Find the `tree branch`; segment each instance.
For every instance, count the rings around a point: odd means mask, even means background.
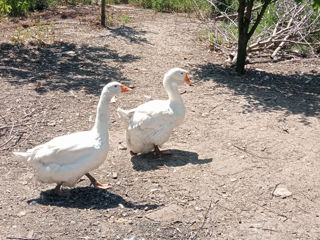
[[[271,0],[266,0],[259,14],[258,15],[257,19],[256,20],[249,33],[248,34],[249,38],[251,38],[251,37],[255,31],[257,27],[260,23],[265,12],[268,6],[271,2]]]

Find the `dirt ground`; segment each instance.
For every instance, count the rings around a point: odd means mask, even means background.
[[[225,59],[217,53],[208,51],[206,42],[198,40],[205,30],[205,25],[191,15],[158,13],[128,6],[115,6],[110,9],[115,20],[109,28],[98,27],[97,7],[60,8],[35,15],[27,19],[3,20],[0,25],[0,152],[0,195],[0,239],[133,239],[320,239],[320,120],[320,59],[293,58],[277,62],[272,62],[257,58],[248,65],[248,74],[240,77],[225,65]],[[112,103],[110,137],[111,149],[104,164],[91,173],[100,180],[110,183],[113,187],[110,191],[93,189],[85,177],[73,188],[63,188],[67,195],[63,198],[55,196],[52,191],[53,185],[37,183],[29,166],[12,156],[12,151],[22,151],[49,140],[56,136],[91,128],[102,86],[115,79],[135,89],[132,93],[121,95]],[[181,67],[189,70],[192,86],[180,87],[187,111],[185,122],[173,132],[165,147],[173,150],[173,155],[159,158],[149,154],[132,158],[125,148],[124,129],[115,111],[117,107],[128,108],[134,107],[150,99],[163,99],[167,97],[161,83],[164,73],[172,67]],[[38,41],[37,36],[46,29],[45,41]],[[22,43],[12,45],[13,36]]]

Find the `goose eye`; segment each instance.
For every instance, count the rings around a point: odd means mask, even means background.
[[[116,88],[117,88],[117,85],[113,86]]]
[[[179,73],[182,75],[183,75],[183,72]]]

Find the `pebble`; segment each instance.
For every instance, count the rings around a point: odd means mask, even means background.
[[[20,217],[21,217],[26,215],[26,211],[21,211],[16,215]]]
[[[123,146],[124,145],[119,145],[118,148],[118,150],[127,150],[127,147]]]
[[[274,196],[284,198],[288,197],[292,195],[292,191],[291,193],[285,186],[278,186],[273,193]]]
[[[124,205],[120,203],[117,205],[121,208],[124,208]]]
[[[112,178],[115,179],[117,179],[118,175],[117,176],[117,172],[113,172],[112,174]]]
[[[31,200],[33,201],[29,202],[29,205],[33,205],[39,203],[35,200]]]
[[[137,239],[135,235],[133,236],[132,237],[128,239],[128,238],[123,239],[126,240],[136,240]]]

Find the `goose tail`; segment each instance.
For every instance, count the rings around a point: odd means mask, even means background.
[[[19,158],[19,159],[24,160],[28,159],[31,155],[31,153],[29,152],[13,152],[13,154]]]
[[[130,121],[129,120],[132,116],[134,112],[134,109],[128,110],[120,109],[122,108],[118,107],[117,111],[120,118],[126,122]]]

